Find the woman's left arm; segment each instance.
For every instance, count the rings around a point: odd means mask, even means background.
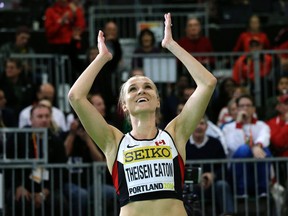
[[[165,19],[165,35],[162,41],[162,47],[166,48],[178,58],[184,65],[196,83],[197,87],[194,93],[190,97],[186,103],[181,113],[167,125],[167,130],[172,133],[176,143],[177,147],[185,148],[185,144],[203,116],[209,103],[211,97],[215,88],[217,81],[215,77],[200,63],[177,43],[173,40],[171,30],[171,17],[170,13],[164,15]]]

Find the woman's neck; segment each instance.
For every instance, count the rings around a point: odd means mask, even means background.
[[[149,118],[145,117],[141,118],[131,117],[130,115],[132,127],[132,131],[131,132],[132,136],[138,139],[151,139],[155,137],[157,133],[158,130],[156,126],[156,118],[152,116]]]

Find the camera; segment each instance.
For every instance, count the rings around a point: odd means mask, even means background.
[[[201,179],[201,173],[202,175],[201,167],[189,167],[185,169],[184,183],[185,182],[187,184],[196,184],[200,183]]]
[[[193,185],[198,184],[200,183],[201,179],[202,172],[201,167],[186,167],[184,177],[184,178],[183,199],[185,208],[188,216],[202,216],[201,210],[200,207],[200,203],[198,197],[193,191]]]

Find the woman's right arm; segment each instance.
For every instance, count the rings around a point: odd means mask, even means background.
[[[87,96],[94,81],[96,77],[102,68],[106,63],[112,59],[112,54],[108,50],[104,42],[104,36],[102,31],[99,31],[98,38],[98,45],[99,53],[97,56],[78,78],[71,88],[68,94],[68,98],[71,105],[77,114],[82,124],[89,135],[105,154],[113,153],[117,148],[118,141],[120,140],[123,135],[119,130],[112,126],[108,124],[103,117],[93,105],[88,101]]]

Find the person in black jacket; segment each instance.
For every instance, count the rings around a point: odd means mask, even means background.
[[[61,181],[66,177],[60,169],[53,169],[41,167],[37,163],[33,170],[27,169],[15,169],[15,175],[9,176],[11,184],[7,194],[8,206],[12,207],[15,199],[15,207],[16,215],[22,215],[24,210],[26,215],[33,215],[33,211],[37,215],[42,215],[42,210],[50,216],[54,210],[54,215],[60,215],[60,206],[63,211],[67,210],[65,200],[61,194],[59,185],[63,185]],[[52,124],[51,117],[51,106],[48,106],[43,103],[40,103],[33,106],[31,110],[31,126],[27,126],[26,128],[47,128],[48,132],[47,148],[44,147],[43,135],[38,132],[26,133],[18,133],[17,136],[11,136],[11,139],[7,143],[7,157],[12,160],[23,159],[27,159],[27,161],[34,159],[43,159],[46,153],[47,154],[48,164],[61,163],[65,163],[66,159],[64,145],[64,141],[61,134],[56,132],[51,129]],[[8,209],[7,213],[11,213],[12,209]],[[54,205],[54,209],[50,207]],[[33,205],[36,208],[32,208]]]
[[[215,199],[217,205],[218,213],[234,213],[233,197],[231,191],[230,186],[225,179],[225,173],[222,168],[225,164],[218,163],[213,165],[207,164],[201,165],[196,162],[193,162],[193,167],[198,166],[202,168],[202,172],[201,181],[200,185],[196,185],[194,188],[194,192],[199,196],[201,195],[201,190],[204,190],[204,195],[206,199],[211,198],[212,194],[212,187],[214,186],[215,193],[215,197],[211,199]],[[198,125],[188,141],[186,147],[186,160],[195,160],[218,159],[225,159],[226,157],[223,147],[221,143],[218,139],[206,135],[206,131],[208,127],[207,123],[208,119],[205,115]],[[220,198],[219,194],[223,194],[224,193],[226,194]]]

